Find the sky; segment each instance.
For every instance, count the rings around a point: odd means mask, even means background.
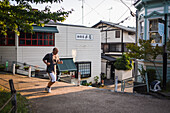
[[[31,4],[32,7],[37,9],[42,10],[48,5],[49,6],[51,6],[51,11],[54,12],[61,8],[61,7],[65,9],[66,11],[69,10],[73,9],[74,11],[69,16],[63,23],[67,24],[82,25],[90,27],[94,25],[100,21],[100,20],[114,22],[112,23],[117,23],[123,20],[127,17],[130,16],[130,12],[127,6],[130,7],[131,10],[135,13],[136,10],[134,6],[133,7],[134,0],[124,0],[122,1],[126,3],[127,7],[119,0],[83,0],[83,14],[84,12],[83,19],[83,24],[82,21],[82,0],[62,0],[64,1],[60,3],[56,3],[36,4]],[[128,20],[124,21],[125,22],[120,25],[135,27],[135,17],[133,17],[131,16]]]

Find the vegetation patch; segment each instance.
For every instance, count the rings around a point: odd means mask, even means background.
[[[29,111],[29,107],[28,100],[20,94],[18,92],[17,94],[17,113],[28,113]],[[5,90],[1,88],[0,89],[0,109],[8,100],[9,98],[10,100],[11,95],[10,91]],[[0,110],[1,113],[8,113],[12,107],[12,102],[10,101],[4,108],[1,112]]]

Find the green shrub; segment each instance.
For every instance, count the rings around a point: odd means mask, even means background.
[[[132,68],[132,64],[130,62],[130,57],[126,56],[128,55],[123,54],[121,58],[117,58],[116,62],[114,63],[115,69],[120,70],[131,70]]]

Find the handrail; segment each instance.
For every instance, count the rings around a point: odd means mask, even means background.
[[[133,81],[134,77],[132,77],[125,79],[121,81],[121,91],[125,92],[124,91],[124,89],[127,88],[133,87],[134,89],[134,87],[147,86],[147,91],[149,94],[149,90],[148,79],[147,73],[145,73],[145,83],[137,85],[134,86],[134,85],[129,86],[131,85],[128,86],[125,86],[125,82],[131,79],[132,79]],[[137,77],[142,75],[136,75],[138,76],[134,76]]]
[[[44,70],[46,69],[41,67],[37,66],[39,67],[29,64],[16,61],[13,61],[13,63],[19,64],[17,63],[24,65],[24,64],[29,66],[41,69],[45,69]]]

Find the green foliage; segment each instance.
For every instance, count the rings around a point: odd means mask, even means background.
[[[4,1],[0,1],[0,29],[2,30],[0,30],[2,34],[7,35],[7,30],[9,29],[17,33],[18,36],[21,33],[17,30],[22,30],[25,32],[32,32],[33,28],[32,25],[35,24],[42,27],[51,20],[52,20],[55,22],[60,22],[64,21],[73,10],[69,11],[65,11],[63,8],[55,12],[51,12],[50,10],[50,6],[46,6],[44,10],[40,11],[38,10],[34,10],[28,2],[35,3],[44,3],[51,2],[49,3],[57,2],[61,2],[64,0],[12,0],[18,2],[17,6],[16,4],[15,6],[10,4],[9,0],[2,0]]]
[[[97,84],[99,79],[99,78],[100,77],[96,76],[95,75],[94,80]]]
[[[106,74],[105,73],[101,73],[101,78],[102,80],[106,79]]]
[[[93,85],[90,83],[84,83],[81,85],[88,86]]]
[[[0,69],[5,69],[5,65],[4,64],[0,64]]]
[[[116,63],[115,61],[114,65],[117,70],[131,70],[132,68],[132,64],[130,62],[130,57],[126,56],[128,55],[123,54],[121,58],[117,58]]]
[[[147,40],[143,40],[139,39],[139,45],[129,44],[128,43],[127,47],[130,51],[131,52],[127,52],[127,55],[133,58],[140,59],[145,59],[143,60],[148,61],[152,63],[153,63],[156,70],[160,79],[161,80],[162,80],[161,76],[156,66],[155,61],[158,56],[158,55],[162,55],[163,54],[163,50],[162,47],[158,46],[158,43],[156,46],[152,46],[151,41],[153,39]]]
[[[168,40],[167,43],[167,47],[168,59],[170,59],[170,40]]]
[[[127,55],[130,57],[138,59],[143,59],[149,61],[154,61],[157,57],[157,56],[162,54],[163,52],[163,51],[162,47],[158,46],[159,45],[153,46],[152,47],[151,40],[143,40],[139,39],[139,45],[129,44],[128,43],[127,47],[130,51],[131,52],[127,52]]]
[[[21,96],[18,92],[17,94],[17,112],[20,113],[28,113],[29,112],[28,107],[28,101],[25,97]],[[4,90],[0,88],[0,109],[2,107],[7,100],[11,97],[11,93],[8,91]],[[0,112],[4,113],[8,113],[9,111],[12,107],[12,105],[10,101],[5,108]]]

